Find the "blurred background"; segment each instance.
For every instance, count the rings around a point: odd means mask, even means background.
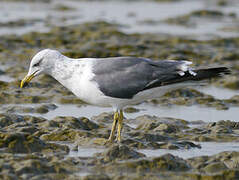
[[[27,32],[48,32],[53,26],[67,26],[86,22],[103,21],[120,25],[120,29],[124,32],[129,33],[163,33],[173,35],[180,35],[202,40],[203,39],[212,39],[218,37],[233,37],[238,36],[238,23],[239,3],[235,0],[138,0],[106,0],[102,1],[72,0],[67,1],[61,0],[45,0],[41,1],[31,0],[7,0],[1,1],[0,14],[0,20],[1,26],[0,35],[11,34],[23,34]]]

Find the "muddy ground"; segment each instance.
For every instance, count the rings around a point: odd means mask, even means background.
[[[210,121],[211,117],[198,118],[186,119],[168,116],[155,116],[151,114],[143,114],[142,106],[133,106],[125,109],[126,114],[137,114],[131,118],[124,117],[123,139],[122,143],[104,144],[109,136],[113,117],[113,113],[108,111],[86,116],[84,114],[68,115],[53,113],[62,107],[73,106],[79,109],[89,107],[49,76],[44,75],[33,81],[26,87],[22,89],[19,88],[20,81],[28,71],[28,67],[31,57],[41,49],[50,48],[59,50],[64,54],[73,58],[86,57],[137,56],[151,58],[157,61],[165,59],[186,60],[193,61],[195,67],[216,66],[226,66],[231,69],[232,74],[220,79],[211,79],[206,85],[234,93],[230,97],[222,98],[200,91],[200,88],[186,88],[169,92],[161,98],[145,102],[145,107],[151,107],[156,111],[160,108],[200,107],[206,109],[212,109],[219,113],[229,114],[233,108],[236,112],[239,105],[239,82],[238,78],[239,68],[239,36],[231,37],[215,37],[207,39],[197,39],[187,36],[157,33],[137,33],[129,34],[122,30],[122,24],[103,21],[97,21],[60,27],[42,19],[0,22],[1,26],[16,28],[41,21],[48,24],[50,30],[46,32],[27,32],[20,35],[11,34],[2,35],[0,39],[0,173],[0,179],[121,179],[148,179],[209,180],[239,179],[239,120],[236,115],[231,118],[225,118],[215,121]],[[228,19],[233,22],[233,28],[228,30],[235,32],[238,19],[237,14],[203,9],[172,18],[157,21],[153,20],[140,21],[136,23],[149,24],[166,23],[189,27],[197,26],[195,19],[202,21],[214,21]],[[59,6],[59,3],[54,9],[58,11],[71,11],[72,7]],[[217,1],[216,6],[228,6],[227,1]],[[51,112],[55,115],[50,118],[46,115]],[[226,148],[226,144],[230,144],[230,149]],[[218,149],[219,144],[225,145]],[[210,154],[205,150],[209,147]],[[211,146],[204,146],[209,143]]]

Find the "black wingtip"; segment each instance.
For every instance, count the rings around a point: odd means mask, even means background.
[[[195,71],[198,74],[196,75],[194,80],[201,80],[213,78],[222,77],[225,75],[231,74],[231,70],[229,68],[225,67],[218,67],[214,68],[204,69],[199,69]]]
[[[207,69],[211,72],[214,73],[215,76],[217,76],[221,77],[222,76],[231,74],[231,70],[229,68],[225,67],[216,67],[218,68],[213,68]]]
[[[222,74],[223,72],[223,75],[227,75],[231,74],[231,70],[229,68],[225,67],[219,67],[221,71]]]

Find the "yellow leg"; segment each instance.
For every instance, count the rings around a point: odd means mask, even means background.
[[[119,117],[119,113],[117,112],[114,113],[114,118],[112,127],[109,139],[108,138],[108,142],[111,142],[109,143],[113,142],[115,133],[116,127]]]
[[[123,125],[123,112],[121,109],[120,111],[118,123],[117,139],[117,142],[120,142],[121,140],[121,133]]]

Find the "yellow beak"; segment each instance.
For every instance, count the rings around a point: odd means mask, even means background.
[[[25,76],[23,80],[21,81],[20,88],[24,88],[23,87],[25,83],[29,83],[34,77],[35,72],[34,74],[33,72],[33,74],[29,76]]]

